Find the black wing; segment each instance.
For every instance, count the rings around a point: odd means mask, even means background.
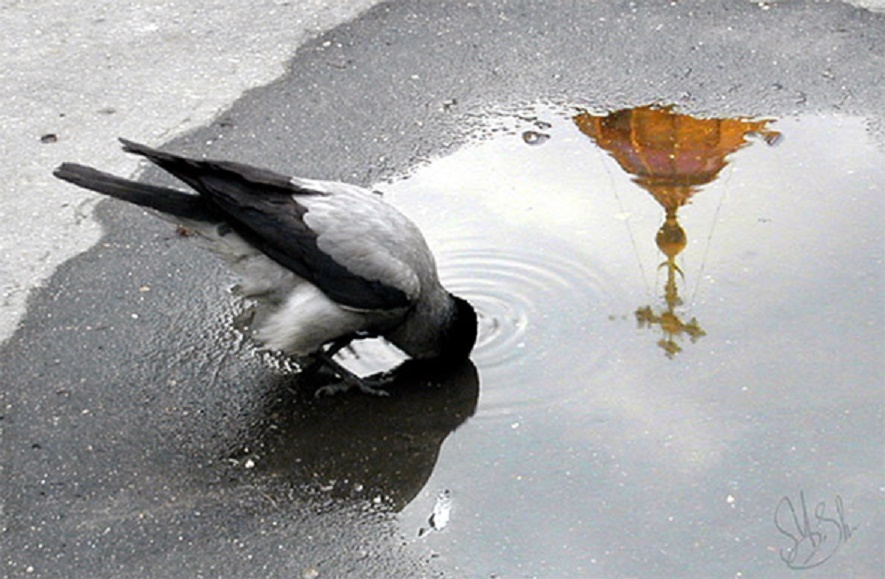
[[[298,187],[287,177],[272,171],[234,162],[191,159],[156,150],[121,138],[125,151],[144,156],[194,189],[208,202],[211,212],[220,216],[236,233],[276,262],[312,283],[337,303],[353,308],[371,310],[386,310],[408,307],[411,301],[402,289],[357,275],[336,261],[317,246],[317,234],[308,227],[303,218],[307,210],[297,202],[295,195],[321,195],[325,194]]]

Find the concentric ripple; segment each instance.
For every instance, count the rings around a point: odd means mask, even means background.
[[[442,281],[449,290],[471,302],[477,310],[480,323],[478,341],[471,358],[480,371],[483,415],[488,417],[519,416],[525,409],[565,404],[596,383],[602,366],[610,359],[613,346],[606,336],[610,326],[609,318],[619,287],[579,248],[558,239],[532,239],[519,239],[498,249],[485,244],[463,242],[460,248],[447,247],[438,252]]]
[[[603,316],[608,298],[602,275],[594,270],[586,257],[577,252],[519,246],[503,249],[459,249],[440,252],[441,274],[444,285],[454,293],[470,301],[477,310],[480,323],[478,340],[472,359],[482,369],[518,369],[527,361],[543,359],[548,363],[575,363],[573,356],[579,354],[584,358],[582,343],[595,318]]]

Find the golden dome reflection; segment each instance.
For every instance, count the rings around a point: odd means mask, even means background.
[[[685,323],[675,311],[682,303],[678,291],[676,274],[683,275],[675,259],[687,246],[687,235],[678,222],[677,210],[689,202],[702,186],[714,181],[728,162],[727,157],[748,143],[747,136],[758,135],[770,145],[777,144],[781,133],[767,129],[772,120],[726,119],[703,119],[673,112],[673,107],[648,105],[614,112],[604,115],[595,115],[584,111],[572,117],[579,130],[610,154],[627,173],[633,176],[633,181],[649,193],[664,209],[665,219],[655,236],[656,245],[667,259],[659,267],[666,267],[668,275],[664,295],[665,308],[656,313],[651,305],[640,307],[634,312],[640,327],[659,327],[664,335],[657,343],[671,359],[683,349],[676,340],[684,335],[693,342],[704,336],[704,331],[694,317]]]

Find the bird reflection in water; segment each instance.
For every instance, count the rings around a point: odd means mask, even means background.
[[[408,360],[393,370],[388,397],[351,395],[315,398],[311,389],[298,384],[299,376],[281,376],[272,391],[253,433],[249,456],[255,456],[252,470],[262,479],[270,479],[300,493],[313,494],[324,499],[366,501],[381,508],[400,511],[423,489],[433,470],[442,444],[447,436],[475,413],[479,392],[478,370],[469,361],[454,367],[442,369],[437,365]],[[239,462],[251,459],[240,455]]]
[[[659,266],[667,268],[667,279],[663,295],[665,307],[656,311],[651,305],[639,307],[634,313],[640,327],[660,328],[662,336],[658,344],[670,359],[683,350],[678,339],[686,335],[693,343],[706,334],[694,317],[685,322],[675,309],[683,303],[679,295],[676,274],[684,276],[675,259],[687,246],[687,235],[679,223],[677,213],[704,186],[714,181],[728,162],[727,157],[748,144],[748,136],[759,135],[769,146],[779,142],[781,134],[769,129],[770,120],[698,118],[674,112],[673,106],[644,106],[597,116],[583,110],[572,119],[580,130],[614,158],[625,172],[633,176],[633,181],[652,196],[664,210],[666,218],[656,234],[655,243],[667,259]]]

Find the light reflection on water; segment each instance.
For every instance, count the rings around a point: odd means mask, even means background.
[[[782,494],[817,482],[853,498],[856,509],[877,504],[875,463],[881,452],[882,200],[884,156],[867,140],[862,119],[801,117],[748,128],[764,137],[722,153],[723,166],[671,208],[574,123],[575,111],[550,108],[514,121],[510,130],[435,161],[400,181],[381,187],[390,201],[417,221],[436,254],[445,284],[475,303],[481,314],[481,337],[473,358],[482,379],[477,414],[448,439],[425,493],[401,514],[405,533],[418,528],[441,490],[451,490],[454,505],[448,531],[425,539],[458,565],[482,573],[544,570],[544,576],[570,576],[593,567],[604,575],[671,573],[687,567],[723,570],[721,552],[737,549],[727,560],[758,560],[769,571],[765,544],[777,544],[769,513]],[[648,567],[648,544],[669,551],[659,568]],[[658,232],[677,213],[683,239]],[[773,128],[786,137],[776,148],[767,146]],[[524,139],[524,131],[537,131],[542,122],[546,139]]]

